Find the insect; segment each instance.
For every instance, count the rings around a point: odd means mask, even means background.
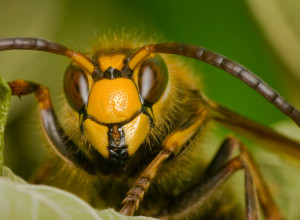
[[[40,84],[23,80],[15,80],[8,83],[14,95],[21,96],[33,93],[37,99],[43,130],[55,155],[40,169],[33,182],[60,186],[74,192],[88,201],[96,207],[103,206],[118,209],[125,215],[139,214],[167,219],[199,218],[208,219],[238,219],[245,215],[247,219],[259,219],[259,203],[266,219],[279,219],[283,218],[246,146],[233,135],[225,138],[214,158],[206,164],[199,153],[205,145],[202,139],[209,129],[209,124],[214,122],[222,124],[238,132],[242,132],[255,139],[259,140],[277,150],[297,159],[300,154],[300,144],[267,127],[246,118],[208,99],[201,91],[187,67],[171,56],[179,55],[200,60],[222,69],[241,80],[255,90],[300,126],[300,113],[280,95],[254,74],[239,64],[219,54],[197,46],[179,43],[164,43],[141,45],[126,43],[100,47],[87,54],[83,54],[51,41],[34,38],[0,38],[0,51],[18,49],[39,50],[70,57],[72,61],[64,75],[64,90],[67,103],[63,121],[57,118],[52,105],[48,89]],[[243,170],[245,177],[245,214],[241,212],[239,206],[228,191],[215,196],[217,190],[238,170]],[[68,176],[68,182],[61,178],[62,174]]]

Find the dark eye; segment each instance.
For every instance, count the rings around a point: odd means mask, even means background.
[[[167,85],[169,76],[168,75],[168,70],[166,65],[164,61],[159,55],[155,55],[155,57],[149,58],[144,61],[141,66],[139,70],[138,79],[138,84],[140,91],[141,96],[144,101],[149,104],[153,104],[157,102],[158,100],[162,95]]]
[[[79,112],[87,104],[89,93],[88,81],[87,77],[85,73],[80,67],[76,66],[70,65],[67,69],[65,73],[64,80],[64,89],[65,95],[68,101],[72,108]]]

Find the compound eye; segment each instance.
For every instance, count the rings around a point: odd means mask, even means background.
[[[79,67],[78,66],[70,65],[67,69],[65,73],[64,80],[64,92],[67,99],[69,103],[74,110],[78,111],[82,110],[87,103],[89,94],[88,80],[86,75],[84,71]]]
[[[154,57],[146,59],[142,64],[139,70],[138,77],[138,85],[140,90],[140,94],[143,100],[147,103],[152,105],[153,104],[157,102],[164,92],[168,82],[168,70],[166,64],[163,59],[159,55],[155,55]]]

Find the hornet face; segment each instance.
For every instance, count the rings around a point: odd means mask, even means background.
[[[124,78],[118,78],[114,79],[103,79],[96,82],[91,89],[87,106],[87,118],[84,122],[84,129],[88,139],[95,148],[100,152],[103,157],[112,159],[118,161],[124,161],[130,156],[132,156],[148,135],[150,128],[150,121],[147,115],[143,114],[142,105],[137,88],[132,80]]]
[[[129,157],[133,156],[138,149],[148,136],[154,119],[153,117],[152,106],[157,102],[164,92],[168,81],[168,73],[166,65],[162,58],[158,55],[152,56],[144,60],[142,64],[138,66],[138,70],[134,71],[130,71],[126,66],[125,61],[127,57],[123,54],[101,56],[97,59],[99,68],[97,75],[90,76],[83,71],[80,67],[73,64],[66,71],[64,84],[66,97],[71,107],[79,113],[80,125],[82,131],[91,145],[106,159],[115,163],[124,163]],[[136,80],[133,79],[133,73],[136,74]]]

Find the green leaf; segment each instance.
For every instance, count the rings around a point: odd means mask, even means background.
[[[15,182],[7,177],[0,177],[0,204],[1,210],[0,215],[0,219],[12,220],[19,219],[25,220],[28,219],[52,219],[62,219],[79,220],[83,219],[87,220],[102,219],[121,219],[119,220],[135,219],[139,220],[146,219],[150,219],[152,218],[140,217],[130,217],[124,216],[110,209],[101,211],[96,210],[84,201],[72,194],[57,188],[41,185],[34,185]]]
[[[26,184],[27,182],[20,177],[13,173],[10,168],[9,168],[4,165],[2,168],[2,177],[6,177],[14,182],[19,183]]]
[[[3,154],[4,146],[4,133],[5,125],[7,117],[11,94],[10,90],[6,82],[0,77],[0,175],[2,175],[2,169],[4,158]]]

